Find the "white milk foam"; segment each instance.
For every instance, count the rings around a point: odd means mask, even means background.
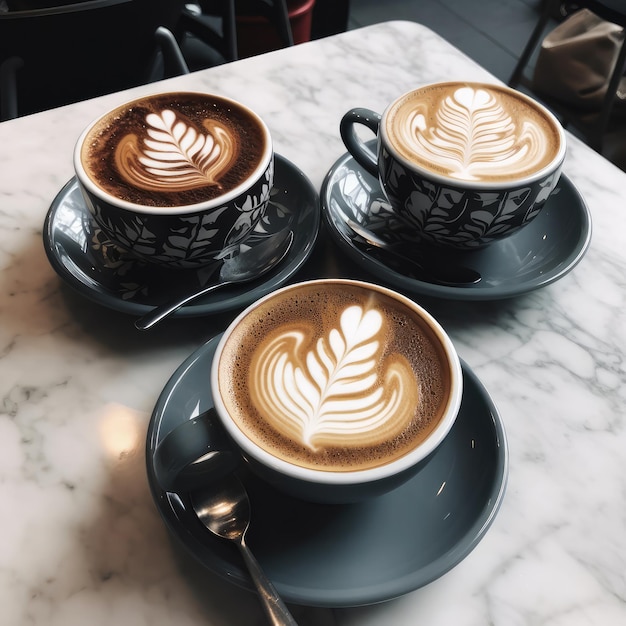
[[[537,108],[517,97],[499,89],[455,84],[427,87],[412,93],[395,105],[390,112],[386,126],[393,146],[406,158],[434,171],[458,180],[478,181],[521,178],[540,170],[554,158],[558,144],[558,136],[549,119]]]
[[[236,157],[237,142],[228,129],[215,120],[205,119],[202,127],[197,128],[179,113],[167,109],[156,113],[149,113],[146,117],[147,136],[142,144],[134,133],[127,134],[119,143],[116,150],[115,159],[120,174],[132,186],[152,192],[186,190],[219,184],[219,179],[231,166]]]
[[[383,432],[394,437],[410,420],[414,410],[407,398],[413,396],[416,383],[412,369],[408,362],[399,359],[384,369],[384,377],[379,376],[381,351],[384,340],[383,316],[375,309],[366,310],[354,304],[343,311],[338,328],[330,328],[327,336],[319,338],[314,348],[303,352],[305,337],[300,330],[286,328],[257,349],[251,368],[252,379],[249,385],[255,389],[256,399],[264,413],[273,416],[273,426],[286,436],[314,450],[321,446],[347,440],[352,445],[364,445],[381,438]]]
[[[220,396],[233,420],[249,439],[272,454],[297,465],[330,471],[349,471],[379,466],[406,454],[420,444],[438,424],[447,404],[450,375],[446,357],[436,334],[417,312],[390,296],[362,286],[343,283],[313,283],[295,287],[265,301],[241,319],[231,331],[220,355],[218,381]]]

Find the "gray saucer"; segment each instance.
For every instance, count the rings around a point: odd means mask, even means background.
[[[211,280],[216,267],[212,265],[203,268],[188,270],[176,269],[168,270],[142,261],[111,243],[91,221],[76,180],[72,178],[63,188],[52,203],[45,220],[43,237],[45,250],[52,266],[63,280],[84,296],[106,307],[136,316],[145,314],[155,306],[171,299],[173,293],[188,293]],[[302,266],[312,251],[319,229],[319,200],[317,192],[308,179],[295,165],[280,155],[275,156],[275,181],[262,233],[253,233],[248,242],[253,244],[256,239],[269,236],[291,224],[295,237],[287,257],[279,266],[256,281],[218,291],[180,309],[172,315],[179,317],[201,316],[242,308],[286,282]]]
[[[421,245],[407,234],[405,226],[394,217],[378,181],[359,166],[350,154],[346,152],[333,166],[328,173],[321,190],[322,209],[329,233],[337,245],[361,267],[387,284],[404,292],[458,300],[493,300],[517,296],[548,285],[563,277],[575,267],[585,254],[591,240],[591,217],[584,200],[566,176],[562,175],[557,187],[537,217],[521,230],[507,238],[492,243],[481,249],[469,251],[446,250],[446,263],[464,265],[479,271],[483,279],[476,284],[458,287],[441,285],[405,274],[407,264],[392,267],[382,262],[371,249],[360,245],[345,225],[342,214],[376,232],[381,238],[391,241],[402,241],[417,248]]]
[[[342,607],[364,605],[388,600],[421,587],[440,577],[464,559],[482,539],[495,517],[503,499],[508,472],[508,451],[502,419],[487,392],[468,366],[463,364],[464,392],[460,413],[452,430],[425,469],[403,486],[388,494],[364,503],[349,505],[321,505],[302,502],[278,493],[248,474],[241,475],[250,492],[252,504],[252,520],[248,543],[283,598],[289,602],[313,606]],[[232,545],[211,535],[201,524],[191,509],[188,495],[164,492],[156,482],[153,460],[156,446],[175,426],[214,406],[207,380],[218,336],[197,350],[176,370],[159,397],[148,428],[146,450],[147,471],[152,496],[167,527],[174,536],[203,566],[241,587],[253,589],[239,554]]]

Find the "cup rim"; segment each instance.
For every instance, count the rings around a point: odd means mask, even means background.
[[[463,378],[460,360],[452,341],[439,322],[424,308],[406,296],[386,287],[360,280],[335,278],[323,278],[297,282],[279,289],[261,298],[247,307],[232,321],[218,342],[211,366],[210,378],[213,400],[219,420],[229,435],[234,440],[244,456],[248,456],[265,466],[287,477],[307,482],[335,486],[373,483],[402,473],[410,469],[429,456],[445,439],[456,420],[461,404],[463,388]],[[354,285],[377,291],[398,300],[415,311],[425,320],[440,342],[448,363],[451,385],[446,406],[442,417],[435,428],[422,443],[403,456],[389,463],[377,467],[351,471],[331,471],[304,467],[290,463],[273,455],[246,437],[233,420],[226,417],[228,413],[222,399],[216,391],[219,387],[219,365],[224,346],[232,331],[248,313],[270,299],[287,291],[297,289],[304,285],[326,284],[329,283]]]
[[[185,215],[199,212],[225,205],[243,194],[261,178],[271,163],[273,156],[273,144],[269,128],[263,119],[254,111],[242,102],[226,96],[209,92],[188,90],[178,91],[155,91],[133,98],[111,108],[94,119],[84,128],[75,144],[73,152],[73,162],[75,173],[79,182],[88,192],[121,209],[140,214],[149,215]],[[207,97],[213,99],[217,99],[245,110],[249,114],[258,122],[265,139],[265,150],[257,166],[247,179],[226,193],[210,200],[198,203],[174,206],[147,206],[123,200],[109,193],[96,184],[88,174],[83,166],[81,156],[82,146],[90,131],[104,118],[114,112],[125,108],[133,104],[155,96],[166,96],[176,94]]]
[[[481,81],[452,80],[427,83],[405,92],[393,100],[385,109],[381,117],[379,136],[379,141],[384,138],[384,147],[388,151],[409,170],[416,171],[428,178],[448,187],[458,187],[474,190],[505,190],[536,182],[559,170],[565,159],[567,147],[567,140],[565,131],[558,119],[547,107],[537,100],[520,91],[503,84]],[[504,181],[476,181],[460,179],[443,175],[411,162],[398,152],[389,140],[386,130],[386,119],[393,107],[400,101],[410,94],[432,86],[449,86],[451,85],[463,85],[477,87],[495,88],[513,94],[517,98],[539,109],[552,125],[556,131],[560,142],[559,148],[553,159],[541,169],[529,175]]]

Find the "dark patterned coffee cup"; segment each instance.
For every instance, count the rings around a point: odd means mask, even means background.
[[[184,268],[202,266],[235,250],[263,220],[273,182],[273,148],[268,128],[258,115],[244,105],[221,96],[194,92],[173,92],[152,94],[121,105],[94,121],[80,136],[74,151],[74,169],[87,206],[96,224],[110,240],[143,260],[167,266]]]
[[[565,132],[555,116],[539,103],[518,91],[494,84],[451,82],[428,85],[400,96],[380,115],[368,109],[353,109],[344,115],[340,125],[341,136],[349,152],[366,171],[378,178],[396,216],[416,238],[427,243],[464,249],[480,247],[512,234],[536,217],[558,182],[566,150]],[[356,132],[356,125],[364,125],[377,134],[377,154],[373,153]]]

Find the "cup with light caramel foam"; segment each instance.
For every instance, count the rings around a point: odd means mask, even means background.
[[[226,255],[238,247],[262,221],[268,204],[273,181],[274,154],[269,130],[261,118],[245,105],[222,96],[197,92],[168,92],[151,94],[121,105],[105,113],[86,128],[79,138],[74,151],[74,166],[81,191],[94,222],[111,241],[145,261],[175,268],[196,268]]]
[[[566,139],[562,126],[552,113],[535,100],[518,91],[495,84],[464,82],[449,82],[426,85],[401,96],[388,106],[382,116],[368,109],[352,109],[341,119],[340,130],[345,145],[360,166],[378,179],[390,203],[391,215],[406,225],[406,231],[423,243],[462,249],[478,248],[512,234],[536,217],[558,183],[566,150]],[[356,132],[356,125],[364,125],[377,134],[377,146],[375,154]]]
[[[424,466],[451,429],[459,409],[462,392],[462,374],[459,359],[448,334],[428,312],[408,298],[381,286],[353,280],[321,279],[286,286],[252,304],[231,323],[218,344],[210,375],[211,389],[219,422],[252,471],[274,486],[300,499],[330,503],[357,501],[386,492],[405,482]]]

